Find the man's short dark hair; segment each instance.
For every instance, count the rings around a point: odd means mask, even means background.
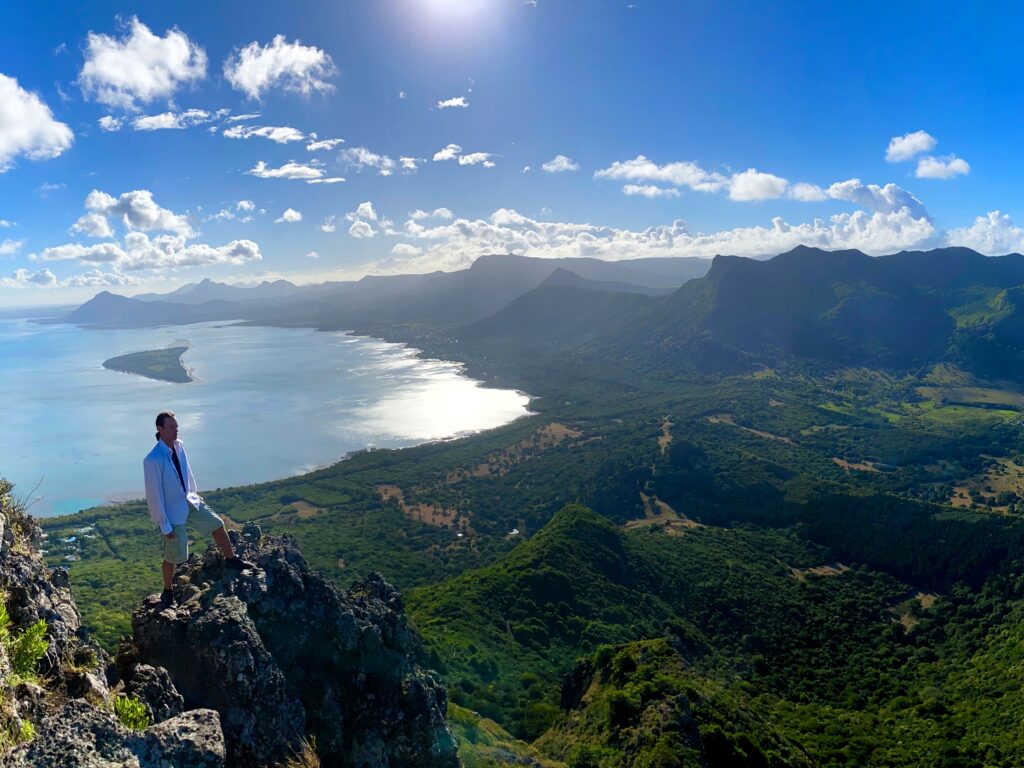
[[[155,422],[155,426],[159,428],[163,428],[166,418],[175,418],[175,414],[171,411],[167,410],[160,413],[156,416]],[[159,440],[159,432],[154,436]]]

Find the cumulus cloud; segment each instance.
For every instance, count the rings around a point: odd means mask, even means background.
[[[411,220],[416,221],[432,218],[437,218],[445,220],[450,220],[454,218],[453,212],[449,209],[445,207],[440,207],[430,211],[426,211],[421,209],[417,209],[409,212],[408,216]]]
[[[262,46],[255,41],[232,54],[224,63],[224,75],[232,86],[254,100],[259,100],[263,93],[273,88],[279,88],[284,91],[308,95],[314,92],[329,92],[334,90],[334,86],[326,81],[338,72],[330,56],[324,51],[313,46],[304,46],[297,40],[293,43],[286,43],[284,35],[278,34],[269,45]]]
[[[159,230],[172,232],[184,237],[192,237],[194,233],[186,215],[180,215],[158,205],[149,190],[135,190],[122,194],[117,198],[99,190],[94,190],[86,197],[85,206],[88,212],[108,220],[110,216],[119,219],[126,228],[147,231]],[[72,226],[77,226],[81,220]]]
[[[802,244],[826,248],[857,248],[876,255],[935,242],[936,231],[927,217],[916,218],[905,208],[891,213],[858,211],[795,225],[774,217],[768,226],[744,227],[710,233],[692,232],[682,220],[641,230],[630,230],[584,223],[540,221],[510,209],[499,209],[486,219],[459,218],[430,227],[411,217],[402,226],[401,236],[422,246],[422,254],[411,254],[407,259],[371,265],[371,269],[397,272],[463,269],[481,255],[492,253],[515,253],[538,257],[589,257],[613,260],[665,256],[710,256],[721,253],[751,256],[772,255]]]
[[[148,103],[158,99],[169,99],[182,85],[202,80],[206,74],[207,59],[204,50],[189,39],[177,26],[167,31],[163,37],[154,34],[136,16],[128,22],[126,32],[119,38],[89,31],[86,41],[85,61],[77,82],[84,96],[111,107],[136,110],[138,103]]]
[[[21,88],[16,79],[0,74],[0,174],[9,169],[17,158],[23,156],[31,160],[42,160],[57,157],[71,147],[75,136],[67,125],[55,120],[49,107],[35,94]]]
[[[4,219],[0,219],[0,228],[8,228],[16,225],[12,222]]]
[[[433,155],[433,162],[453,160],[458,157],[462,150],[462,146],[452,143],[450,143],[444,148],[440,150]]]
[[[123,118],[116,118],[110,115],[106,115],[98,119],[98,124],[101,129],[106,132],[116,132],[122,129],[123,123]]]
[[[465,97],[461,96],[439,101],[438,101],[436,105],[438,109],[457,108],[467,108],[470,104]]]
[[[358,239],[363,239],[375,237],[376,232],[371,225],[364,221],[359,220],[352,223],[348,231],[349,235]]]
[[[931,151],[936,145],[938,140],[923,130],[919,130],[891,138],[886,153],[886,160],[891,163],[903,162],[910,159],[918,154]]]
[[[15,270],[11,278],[0,278],[0,287],[11,288],[20,288],[29,286],[46,287],[56,285],[57,279],[53,272],[45,268],[32,273],[25,269],[21,268]]]
[[[730,180],[721,174],[707,171],[695,163],[686,161],[659,165],[642,154],[631,160],[614,162],[607,168],[599,170],[594,174],[594,178],[635,182],[649,182],[687,187],[701,192],[718,192],[727,189]]]
[[[358,205],[356,210],[346,214],[346,218],[350,221],[362,220],[375,222],[379,219],[371,201],[366,201]]]
[[[395,167],[395,161],[388,156],[375,153],[364,147],[353,147],[341,151],[338,158],[346,165],[357,170],[364,168],[376,168],[380,176],[391,176]]]
[[[131,231],[125,234],[123,246],[116,243],[101,243],[90,246],[78,244],[69,244],[48,248],[32,257],[43,261],[72,260],[88,263],[110,263],[122,270],[133,271],[146,269],[155,270],[217,264],[238,265],[262,259],[258,245],[251,240],[235,240],[223,246],[217,247],[201,243],[188,243],[185,237],[178,235],[160,235],[150,238],[145,232]]]
[[[225,137],[233,139],[247,139],[253,137],[262,137],[281,144],[305,140],[305,134],[292,127],[282,126],[251,126],[237,125],[227,129],[222,132]]]
[[[579,164],[564,155],[559,154],[549,161],[542,165],[543,170],[549,173],[554,173],[570,171],[578,171],[580,168]]]
[[[391,253],[396,256],[407,258],[416,256],[422,253],[422,248],[409,244],[401,243],[396,245],[391,249]]]
[[[177,130],[208,123],[222,116],[224,111],[213,113],[200,109],[189,109],[181,112],[166,112],[161,114],[140,116],[132,120],[132,128],[137,131],[150,131],[170,129]]]
[[[780,198],[784,195],[788,183],[786,179],[751,168],[739,173],[733,174],[729,183],[729,198],[736,201],[757,201]]]
[[[5,256],[12,255],[19,251],[24,244],[26,240],[20,240],[4,239],[0,244],[0,256]]]
[[[275,220],[275,223],[296,223],[302,220],[302,214],[298,211],[288,207],[279,218]]]
[[[326,175],[323,169],[312,164],[289,162],[278,168],[271,168],[263,161],[258,161],[256,166],[244,173],[264,179],[281,179],[304,180],[308,181],[321,179]]]
[[[479,152],[461,155],[458,158],[459,165],[481,165],[488,168],[496,166],[490,158],[494,157],[493,153]]]
[[[423,159],[413,157],[403,156],[399,158],[399,165],[403,173],[415,173],[418,169],[418,163],[424,162]]]
[[[970,171],[970,165],[964,160],[953,155],[941,157],[927,156],[920,159],[916,168],[915,174],[916,178],[947,179],[960,175],[967,175]]]
[[[651,185],[625,184],[622,189],[623,193],[629,196],[642,196],[648,198],[678,198],[680,194],[679,190],[671,187],[667,188]]]
[[[339,144],[344,143],[344,139],[336,138],[334,139],[328,139],[313,141],[306,145],[306,149],[311,152],[323,150],[328,150],[332,149]]]
[[[978,216],[971,227],[952,229],[946,234],[949,245],[968,247],[986,254],[1004,254],[1014,252],[1024,252],[1024,228],[1015,225],[1009,215],[997,210],[982,216]]]
[[[813,202],[822,201],[828,199],[829,195],[827,191],[816,185],[808,183],[801,182],[793,185],[789,191],[789,197],[804,202]]]
[[[892,183],[881,186],[873,184],[865,185],[857,178],[832,184],[827,191],[832,199],[844,200],[878,213],[895,213],[906,209],[913,218],[930,219],[921,201],[908,191]]]
[[[109,238],[114,236],[114,232],[105,215],[97,212],[91,212],[82,215],[70,228],[70,233],[75,234],[79,233],[94,238]]]
[[[332,233],[336,231],[336,215],[327,215],[320,227],[321,231],[328,233]]]
[[[242,211],[251,212],[255,209],[255,205],[252,200],[244,199],[246,200],[241,200],[236,203],[236,211]]]
[[[311,251],[305,254],[306,259],[307,258],[314,259],[319,259],[320,255],[317,251]]]
[[[63,287],[104,287],[137,285],[142,282],[138,278],[118,272],[112,272],[95,269],[88,272],[72,276],[60,282]]]

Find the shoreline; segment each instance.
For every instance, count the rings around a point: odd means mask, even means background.
[[[220,321],[206,321],[219,323],[219,327],[243,326],[282,329],[299,329],[312,330],[318,333],[334,333],[358,339],[378,342],[392,348],[410,352],[412,357],[422,363],[434,363],[452,366],[456,375],[469,379],[476,387],[504,390],[526,399],[522,413],[507,421],[493,426],[463,430],[446,436],[431,438],[396,447],[379,447],[371,445],[347,451],[337,459],[312,465],[298,472],[236,485],[227,485],[208,489],[206,493],[224,492],[245,485],[257,486],[300,478],[337,466],[362,453],[381,451],[402,451],[426,446],[446,443],[478,436],[490,431],[506,427],[523,419],[540,415],[533,405],[541,398],[518,388],[503,386],[497,378],[485,375],[476,379],[469,371],[469,365],[464,361],[447,359],[433,355],[407,341],[397,341],[368,333],[347,329],[325,329],[308,326],[285,326],[243,321],[224,323]],[[98,495],[104,498],[105,504],[81,509],[75,512],[38,516],[38,519],[52,520],[64,517],[72,517],[93,510],[145,502],[144,491],[134,492],[114,492]],[[110,330],[102,328],[92,328],[66,323],[81,330]],[[122,371],[131,375],[137,375],[154,381],[151,377],[128,371]],[[192,342],[176,339],[174,344],[185,341],[191,349]]]

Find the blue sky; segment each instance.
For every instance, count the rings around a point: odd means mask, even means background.
[[[1024,249],[1024,209],[1016,177],[1021,157],[1021,67],[1014,54],[1021,13],[959,4],[653,2],[649,0],[382,0],[349,2],[34,3],[0,9],[0,305],[78,303],[105,286],[122,293],[170,289],[201,277],[240,282],[280,276],[303,282],[385,273],[462,268],[483,253],[508,251],[538,256],[593,256],[610,259],[654,256],[769,255],[803,242],[828,248],[857,247],[873,254],[959,243],[992,254]]]

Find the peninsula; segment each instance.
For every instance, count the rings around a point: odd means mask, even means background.
[[[189,348],[188,344],[156,350],[144,351],[117,356],[104,361],[103,366],[112,370],[140,375],[152,379],[177,383],[188,383],[194,381],[188,370],[181,362],[181,357]]]

